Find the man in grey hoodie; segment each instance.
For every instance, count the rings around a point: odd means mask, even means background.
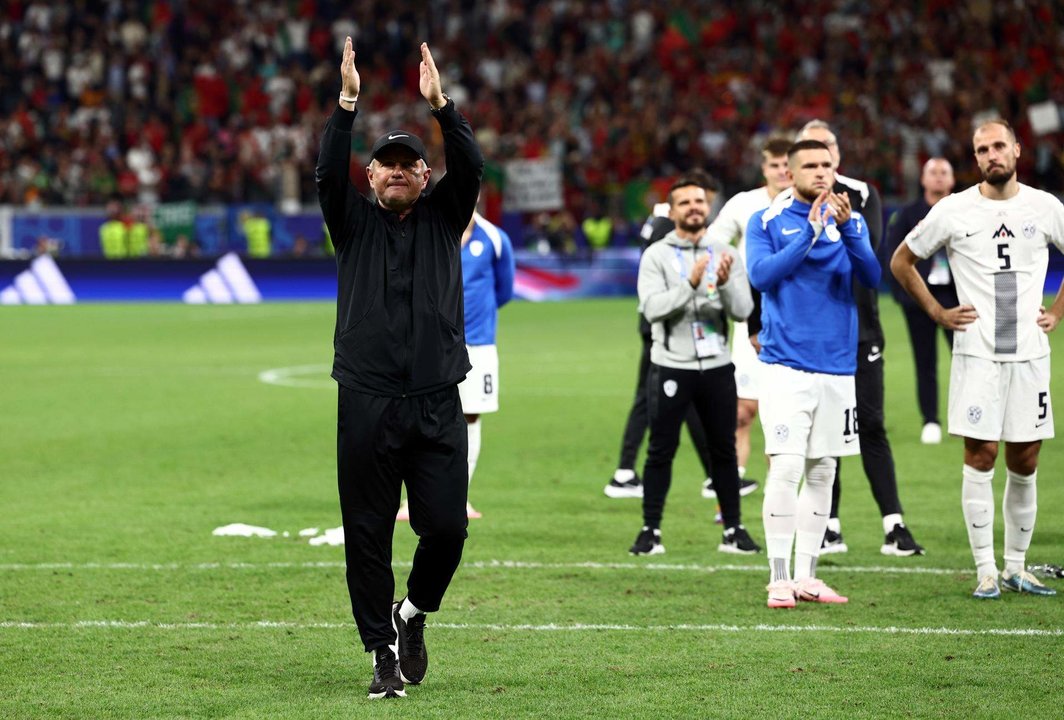
[[[638,282],[639,310],[652,325],[651,365],[647,380],[650,427],[650,438],[644,470],[643,526],[630,551],[634,555],[664,554],[660,528],[665,500],[671,481],[673,459],[678,446],[681,426],[689,406],[693,405],[705,428],[714,470],[714,481],[725,529],[719,551],[756,554],[760,549],[741,524],[738,475],[735,442],[737,400],[733,366],[727,345],[727,318],[744,322],[754,307],[744,266],[731,245],[710,242],[704,237],[710,207],[704,188],[694,178],[684,177],[677,180],[669,190],[670,216],[677,228],[646,250],[640,262]]]

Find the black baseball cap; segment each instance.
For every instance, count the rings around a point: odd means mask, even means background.
[[[374,144],[371,151],[370,159],[374,159],[383,148],[392,145],[402,145],[414,151],[422,160],[427,162],[427,155],[423,142],[415,135],[406,131],[400,130],[393,130],[379,137]]]

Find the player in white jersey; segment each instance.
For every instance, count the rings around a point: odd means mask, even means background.
[[[1050,347],[1046,334],[1056,328],[1064,312],[1064,285],[1047,311],[1042,305],[1050,242],[1064,251],[1064,205],[1052,195],[1019,183],[1015,175],[1020,146],[1011,127],[1001,119],[979,125],[972,140],[983,182],[939,201],[906,238],[892,257],[891,270],[900,283],[937,324],[954,331],[948,419],[950,434],[962,436],[965,443],[962,492],[962,508],[979,579],[974,598],[999,599],[1001,589],[1044,595],[1056,594],[1025,570],[1025,561],[1035,523],[1037,461],[1042,440],[1055,436],[1050,393]],[[915,268],[916,262],[945,247],[961,304],[947,310],[937,302]],[[1000,441],[1005,441],[1006,481],[1002,506],[1005,527],[1004,568],[999,586],[993,535],[994,505],[992,482]]]
[[[792,141],[782,138],[770,138],[762,148],[761,170],[766,184],[756,189],[736,194],[727,201],[707,230],[707,238],[712,241],[735,245],[745,266],[746,260],[746,230],[750,217],[757,212],[767,209],[776,195],[793,184],[787,166],[787,153]],[[760,392],[759,379],[762,366],[757,356],[756,332],[751,332],[747,322],[736,322],[732,335],[732,360],[734,364],[738,401],[736,444],[739,475],[743,480],[750,453],[750,436],[752,424],[757,415]],[[759,327],[759,321],[753,325]]]

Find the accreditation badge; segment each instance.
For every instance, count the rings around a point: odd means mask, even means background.
[[[691,323],[696,357],[700,359],[715,357],[723,352],[723,343],[720,335],[716,333],[712,326],[703,321],[696,321]]]

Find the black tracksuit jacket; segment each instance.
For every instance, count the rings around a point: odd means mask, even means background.
[[[459,383],[471,368],[465,347],[461,253],[461,236],[475,209],[483,170],[483,157],[469,124],[448,99],[447,105],[434,113],[443,135],[447,171],[431,192],[421,195],[405,219],[360,195],[350,181],[351,128],[358,111],[348,111],[338,106],[325,126],[315,175],[320,204],[336,250],[338,293],[332,377],[348,389],[383,397],[402,397],[425,394]]]

